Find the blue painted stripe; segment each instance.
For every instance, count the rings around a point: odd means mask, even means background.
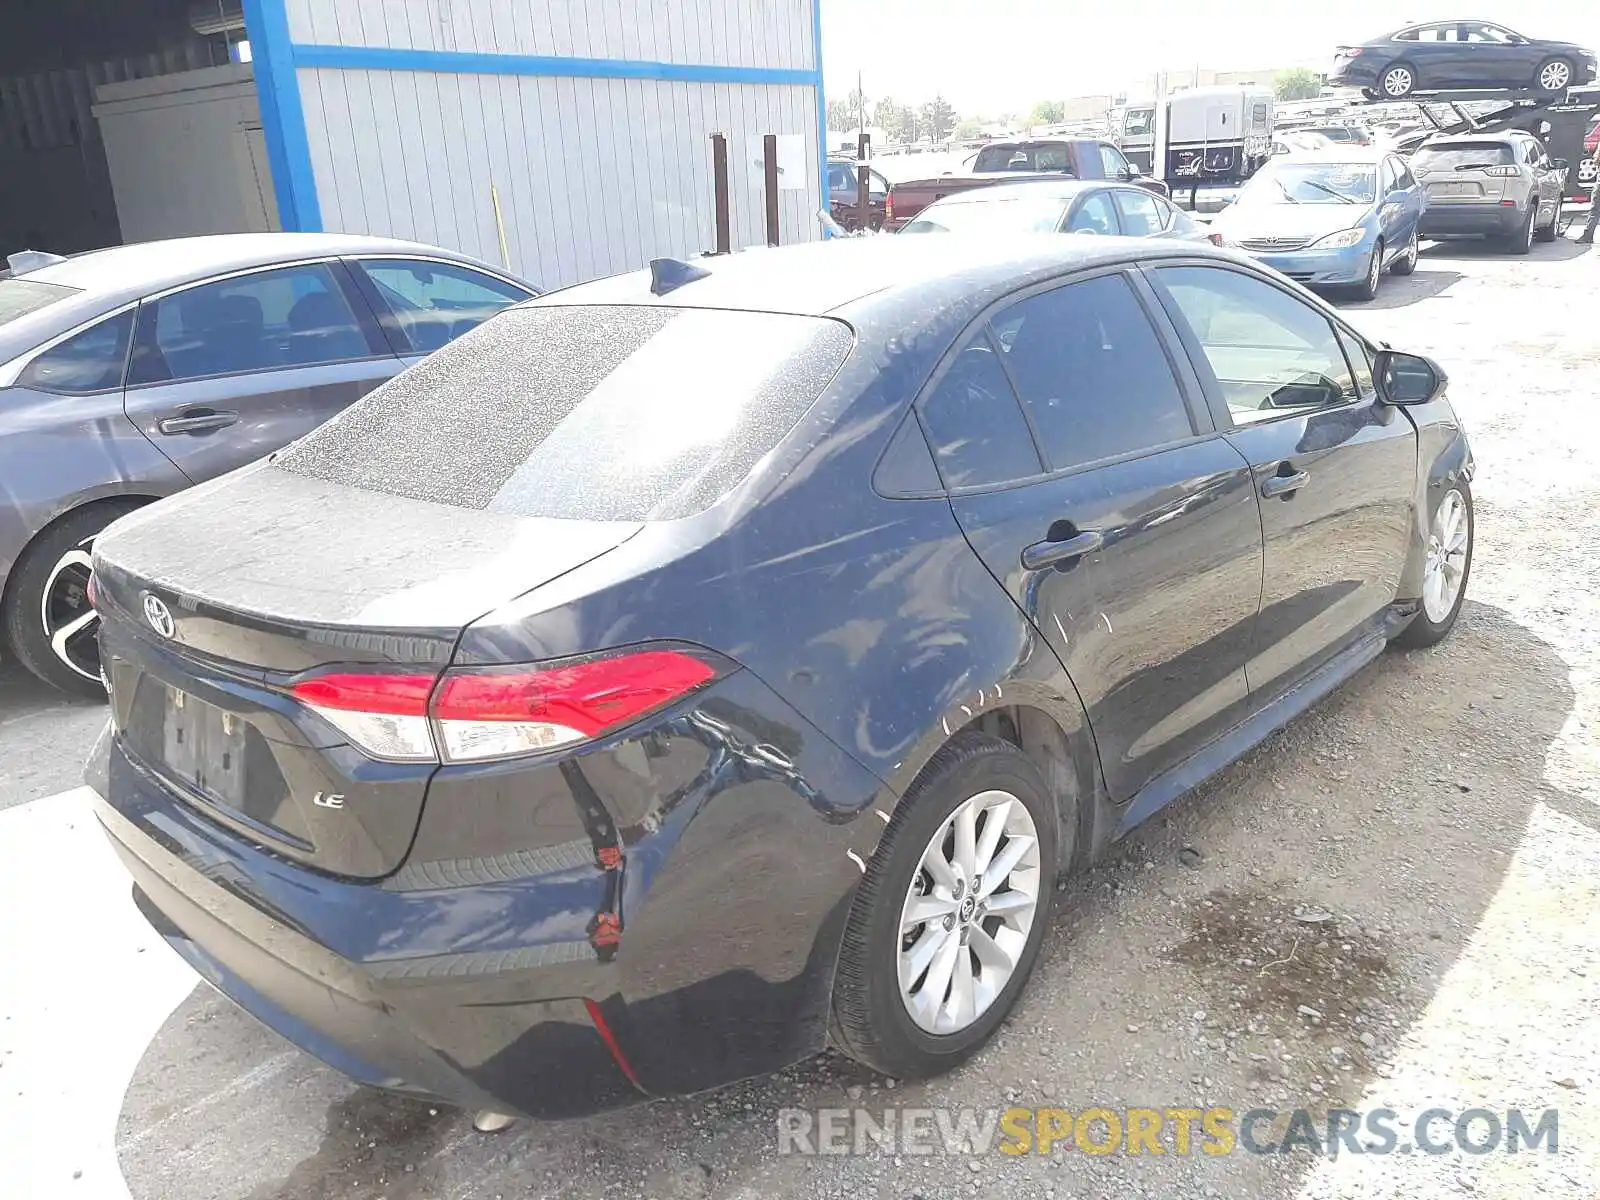
[[[298,81],[295,70],[286,5],[287,0],[242,0],[271,174],[282,228],[291,231],[317,232],[323,227]]]
[[[295,66],[313,68],[429,71],[444,73],[660,80],[681,82],[812,86],[817,83],[817,72],[800,69],[755,68],[633,60],[523,55],[318,44],[297,44],[292,47]]]
[[[813,37],[814,74],[818,128],[820,208],[830,209],[829,190],[827,174],[827,112],[822,55],[822,0],[812,0],[814,26]]]

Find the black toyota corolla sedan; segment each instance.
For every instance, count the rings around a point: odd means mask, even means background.
[[[89,765],[99,811],[149,919],[206,979],[284,1036],[358,1080],[500,1112],[555,1116],[712,1087],[836,1046],[891,1075],[922,1076],[954,1066],[993,1034],[1024,986],[1048,927],[1054,880],[1265,737],[1394,644],[1436,644],[1458,619],[1472,554],[1471,454],[1434,363],[1372,344],[1306,291],[1227,251],[1157,240],[893,238],[763,251],[600,281],[511,308],[270,459],[124,518],[96,542],[93,569],[113,718]]]

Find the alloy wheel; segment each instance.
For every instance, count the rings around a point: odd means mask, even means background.
[[[1382,85],[1384,93],[1391,97],[1402,97],[1410,93],[1414,86],[1414,76],[1408,68],[1396,66],[1392,68],[1384,74]]]
[[[41,594],[40,617],[45,636],[53,655],[71,671],[85,679],[98,681],[101,677],[97,638],[100,617],[90,604],[87,591],[91,569],[90,548],[94,539],[88,538],[66,551],[52,568]]]
[[[1539,85],[1542,90],[1549,92],[1561,92],[1566,90],[1571,80],[1571,68],[1565,61],[1555,60],[1545,64],[1541,69],[1539,75]]]
[[[1424,568],[1423,603],[1427,618],[1436,624],[1445,621],[1454,609],[1462,587],[1470,546],[1470,530],[1465,500],[1457,489],[1450,489],[1441,499],[1432,520]]]
[[[1375,295],[1380,285],[1383,266],[1382,246],[1374,247],[1369,267],[1365,290],[1368,295]]]
[[[901,909],[898,975],[902,1003],[915,1024],[926,1033],[949,1035],[970,1027],[995,1001],[1015,973],[1040,906],[1041,868],[1038,830],[1026,805],[1009,791],[991,790],[973,796],[961,803],[941,825],[924,850]]]

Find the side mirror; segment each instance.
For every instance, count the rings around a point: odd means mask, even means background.
[[[1429,403],[1443,394],[1448,382],[1448,376],[1437,363],[1427,357],[1386,349],[1377,352],[1374,365],[1374,373],[1380,398],[1392,405],[1419,405]]]

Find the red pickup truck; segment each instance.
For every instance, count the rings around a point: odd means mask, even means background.
[[[1106,141],[1087,138],[1052,138],[999,141],[984,146],[974,159],[971,172],[897,182],[890,187],[885,208],[885,229],[897,230],[917,215],[923,208],[950,193],[993,184],[1039,178],[1058,179],[1064,176],[1086,180],[1108,179],[1134,183],[1165,196],[1171,191],[1164,182],[1138,174],[1118,148]]]

